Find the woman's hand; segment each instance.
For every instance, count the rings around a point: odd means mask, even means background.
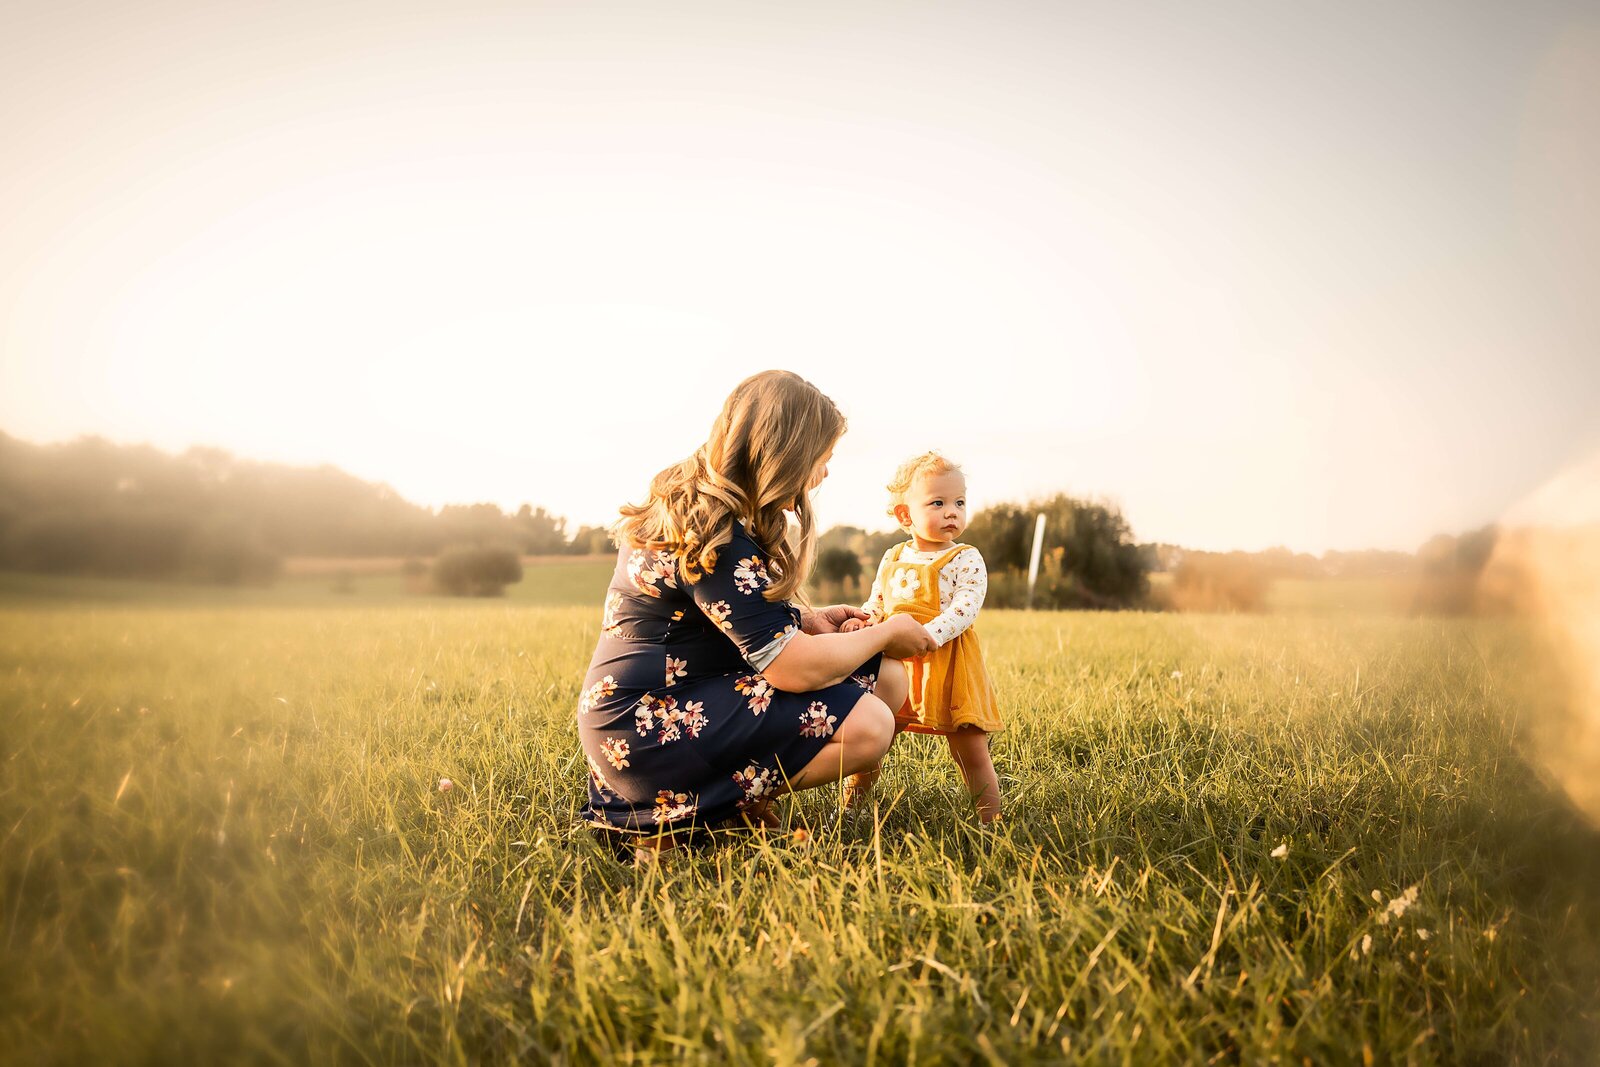
[[[761,673],[778,690],[794,693],[818,690],[844,681],[870,657],[880,652],[894,659],[907,659],[933,651],[938,645],[925,628],[908,614],[851,632],[827,632],[816,635],[806,632],[794,636]],[[854,609],[839,608],[816,613],[827,624],[832,624],[833,616],[828,613],[838,610],[850,613],[844,621],[855,617]]]
[[[897,659],[906,659],[932,652],[939,646],[924,626],[909,615],[895,615],[879,625],[886,638],[883,651],[886,656]]]
[[[804,633],[816,635],[840,632],[844,623],[851,620],[864,620],[868,618],[867,614],[858,608],[847,605],[836,605],[802,613],[801,628]]]

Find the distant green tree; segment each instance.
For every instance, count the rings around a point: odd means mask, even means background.
[[[523,570],[520,558],[515,549],[503,546],[460,545],[444,550],[433,563],[432,579],[437,589],[450,595],[485,597],[503,595],[506,586],[523,580]]]
[[[834,547],[849,549],[873,568],[888,548],[905,540],[908,535],[903,531],[896,529],[880,532],[869,532],[857,527],[840,525],[831,528],[818,537],[818,554]]]
[[[550,514],[542,507],[535,508],[525,503],[519,509],[512,522],[518,542],[525,553],[538,555],[564,553],[567,548],[565,529],[566,520]]]
[[[998,606],[1021,606],[1026,596],[1025,574],[1030,560],[1037,514],[1046,515],[1041,577],[1033,598],[1036,607],[1073,608],[1122,608],[1140,605],[1148,595],[1150,555],[1134,542],[1131,529],[1120,511],[1109,505],[1082,501],[1065,495],[1060,495],[1024,505],[1002,503],[988,507],[976,516],[961,540],[980,548],[991,576],[1011,574],[1016,580],[991,581],[990,602]]]
[[[258,536],[243,524],[223,519],[212,521],[195,530],[184,546],[183,570],[188,577],[220,584],[261,584],[269,582],[277,577],[282,561],[262,544]]]
[[[608,529],[601,527],[583,526],[574,535],[567,549],[569,553],[577,555],[601,555],[614,553],[616,549]]]
[[[845,547],[836,546],[824,549],[817,555],[815,569],[817,577],[824,582],[840,583],[859,579],[863,570],[861,558],[853,551]]]

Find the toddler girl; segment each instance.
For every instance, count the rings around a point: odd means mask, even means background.
[[[956,542],[967,524],[965,479],[959,467],[933,451],[902,463],[889,487],[889,513],[911,537],[886,551],[864,609],[871,618],[847,622],[842,629],[852,630],[907,613],[923,624],[939,646],[931,654],[906,660],[911,695],[896,715],[897,729],[946,736],[951,753],[985,824],[1000,815],[999,785],[989,750],[989,735],[1003,730],[974,623],[987,591],[987,572],[979,550]],[[859,808],[879,773],[876,769],[853,776],[846,790],[846,803]]]

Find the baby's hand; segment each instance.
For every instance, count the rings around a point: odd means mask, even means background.
[[[838,631],[844,633],[854,632],[870,625],[870,621],[857,618],[852,618],[841,624]]]

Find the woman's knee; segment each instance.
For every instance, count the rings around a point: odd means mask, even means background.
[[[885,701],[872,694],[863,694],[841,726],[838,737],[841,741],[883,754],[887,751],[894,738],[894,717]]]

